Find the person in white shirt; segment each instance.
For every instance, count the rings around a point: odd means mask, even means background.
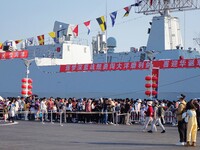
[[[19,102],[20,98],[18,96],[18,98],[15,102],[15,117],[18,121],[19,118],[18,116],[19,106]]]
[[[41,121],[47,120],[47,111],[46,98],[43,98],[40,104],[40,109],[43,115],[43,120]]]
[[[135,119],[139,121],[141,121],[140,118],[141,113],[140,115],[140,113],[142,100],[140,99],[139,98],[135,104],[135,108],[136,118]]]
[[[14,123],[15,111],[15,103],[14,99],[12,103],[11,101],[9,104],[9,121]]]

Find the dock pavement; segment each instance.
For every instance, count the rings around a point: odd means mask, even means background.
[[[178,142],[178,134],[177,127],[173,127],[170,125],[165,125],[166,129],[166,133],[160,134],[161,130],[158,125],[158,132],[154,133],[143,132],[141,129],[142,125],[137,124],[129,125],[113,125],[91,124],[86,124],[66,123],[62,126],[58,123],[46,123],[26,121],[17,121],[17,123],[4,125],[3,123],[0,123],[0,150],[180,150],[190,149],[195,150],[200,149],[200,131],[198,131],[197,142],[197,147],[191,147],[177,146],[174,144]]]

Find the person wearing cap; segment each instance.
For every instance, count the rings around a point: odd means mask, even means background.
[[[164,127],[161,121],[161,115],[162,117],[161,111],[162,107],[158,105],[160,104],[159,103],[156,99],[154,102],[154,112],[153,121],[151,125],[151,130],[148,131],[149,133],[153,133],[153,131],[157,132],[157,129],[156,124],[159,123],[157,124],[161,127],[162,131],[161,133],[165,133],[166,132]]]
[[[178,143],[175,145],[185,145],[186,141],[186,132],[187,134],[186,130],[187,130],[186,126],[186,122],[182,119],[182,115],[183,113],[186,109],[186,103],[185,98],[186,96],[182,94],[179,96],[178,97],[180,102],[176,111],[177,118],[178,124],[178,128],[179,138],[180,138]]]
[[[145,122],[143,128],[142,127],[143,132],[145,132],[150,122],[151,123],[153,121],[153,117],[154,113],[152,104],[153,104],[152,100],[148,100],[147,103],[148,107],[147,105],[148,109],[147,107]]]

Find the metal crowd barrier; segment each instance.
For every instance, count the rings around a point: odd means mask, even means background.
[[[163,119],[163,123],[166,124],[176,124],[177,120],[176,122],[177,118],[176,120],[176,114],[173,114],[172,111],[165,111],[165,113],[163,117],[164,118],[160,117]],[[140,112],[141,113],[131,112],[131,122],[143,124],[145,121],[145,116],[146,118],[145,114],[143,114]]]
[[[117,125],[120,122],[121,116],[126,117],[128,114],[129,116],[129,122],[132,123],[138,123],[143,124],[145,120],[145,115],[140,113],[132,112],[128,113],[110,112],[82,112],[76,111],[78,112],[68,111],[53,112],[53,111],[48,112],[40,111],[37,117],[40,118],[41,122],[44,124],[45,124],[47,117],[49,120],[47,121],[53,124],[54,124],[55,121],[53,117],[53,113],[55,115],[56,113],[57,120],[58,118],[57,123],[59,119],[59,123],[61,127],[62,126],[64,125],[62,124],[67,122],[67,119],[70,115],[70,118],[76,120],[80,119],[80,115],[84,115],[82,116],[83,118],[81,119],[87,119],[87,115],[94,115],[98,115],[99,119],[105,114],[108,115],[112,115],[112,123]],[[171,124],[176,123],[176,116],[170,111],[166,111],[164,117],[165,123]],[[20,115],[23,119],[21,120],[25,120],[25,115],[27,115],[27,111],[19,111],[19,112],[15,114]],[[31,116],[29,115],[37,114],[30,111],[28,111],[28,113],[29,117]],[[4,114],[2,113],[4,112],[0,112],[0,115]],[[50,119],[48,116],[50,113]],[[31,120],[30,118],[28,119]],[[2,119],[1,117],[0,119]],[[100,123],[99,121],[98,123]]]

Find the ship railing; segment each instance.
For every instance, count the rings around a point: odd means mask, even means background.
[[[20,111],[15,114],[15,120],[35,121],[39,121],[44,124],[47,122],[54,124],[55,123],[59,123],[62,127],[63,123],[85,123],[112,124],[118,125],[119,124],[132,124],[136,123],[140,124],[144,124],[145,120],[146,117],[144,113],[138,112],[132,111],[134,112],[124,113],[120,113],[119,111],[105,112],[102,111],[98,112],[72,111],[62,110],[58,111],[60,112],[48,111],[43,111],[39,110],[41,111]],[[171,111],[166,111],[161,121],[165,124],[169,124],[176,125],[177,123],[176,115]],[[0,112],[0,118],[1,120],[5,120],[3,113],[4,112]],[[7,117],[6,120],[9,120],[9,117]],[[106,122],[103,120],[106,119]]]
[[[47,38],[46,40],[45,38],[44,45],[52,45],[66,43],[66,42],[68,43],[80,45],[86,45],[88,46],[89,44],[87,39],[80,38],[76,38],[72,40],[68,41],[62,40],[64,41],[56,42],[51,38]],[[20,46],[20,49],[26,49],[27,47],[36,46],[41,46],[38,41],[34,41],[34,42],[30,44],[31,43],[25,43],[25,47],[23,44]]]

